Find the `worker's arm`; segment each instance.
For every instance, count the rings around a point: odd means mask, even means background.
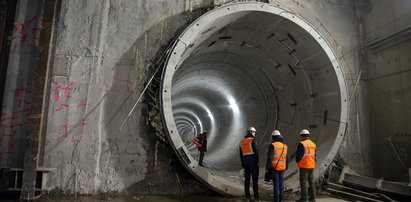
[[[266,166],[266,170],[269,170],[272,166],[273,149],[273,145],[271,143],[270,145],[267,152],[267,157]]]
[[[303,144],[299,143],[298,146],[296,154],[296,159],[295,159],[297,163],[303,158],[304,152],[304,148]]]

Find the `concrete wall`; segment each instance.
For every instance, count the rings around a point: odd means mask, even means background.
[[[367,6],[363,6],[362,10],[364,14],[362,17],[363,31],[366,59],[366,73],[363,79],[368,88],[368,94],[370,117],[370,130],[372,145],[372,150],[373,168],[375,172],[375,177],[406,177],[411,164],[410,158],[411,154],[411,119],[410,115],[411,109],[411,66],[411,41],[410,37],[411,23],[411,2],[406,0],[392,1],[376,0],[378,1],[371,1]],[[391,43],[386,41],[388,36],[398,33],[408,28],[408,38],[398,43]],[[386,48],[374,50],[373,44],[378,42],[383,43]],[[406,38],[403,36],[399,36],[396,40]],[[391,136],[392,147],[389,140]]]
[[[197,184],[189,178],[182,177],[183,173],[170,150],[156,139],[154,132],[147,122],[147,105],[143,103],[138,104],[121,131],[120,126],[127,116],[144,87],[153,70],[151,64],[160,48],[168,44],[177,31],[198,14],[190,12],[213,3],[217,4],[229,1],[191,0],[124,0],[120,1],[98,0],[62,0],[62,6],[59,18],[55,47],[51,60],[52,76],[50,103],[45,151],[45,167],[56,167],[51,183],[56,189],[68,194],[76,192],[86,194],[121,191],[127,190],[138,193],[165,194],[200,190]],[[302,1],[288,0],[270,0],[270,2],[290,10],[301,16],[320,31],[334,49],[340,60],[347,81],[348,91],[352,95],[360,71],[361,53],[359,49],[360,39],[355,1],[337,0],[333,1],[313,0]],[[368,173],[371,167],[367,127],[366,112],[360,113],[364,92],[361,84],[350,101],[350,121],[340,157],[348,165],[359,173]],[[13,96],[11,92],[8,99]]]
[[[122,191],[134,185],[133,192],[166,194],[179,193],[181,189],[190,190],[191,183],[184,183],[176,170],[179,166],[174,161],[172,152],[162,149],[147,121],[147,105],[139,103],[122,129],[120,127],[140,95],[152,71],[152,61],[160,47],[167,45],[178,29],[189,21],[192,16],[186,12],[188,1],[154,1],[150,0],[138,1],[131,0],[115,1],[71,1],[63,0],[53,62],[52,91],[50,99],[49,118],[45,154],[45,166],[58,168],[53,175],[53,185],[62,192],[94,193]]]
[[[39,35],[42,29],[41,21],[42,19],[42,11],[43,1],[36,1],[22,0],[18,3],[12,36],[9,37],[10,51],[5,87],[3,103],[1,107],[0,122],[0,167],[23,167],[24,154],[28,124],[29,111],[31,106],[33,73],[34,67],[35,56],[38,45]]]
[[[349,121],[345,139],[341,147],[339,155],[336,164],[341,165],[346,165],[353,169],[360,174],[366,174],[370,172],[371,166],[370,139],[368,135],[368,111],[364,110],[365,100],[365,87],[359,84],[357,88],[356,87],[361,65],[361,36],[358,27],[358,10],[356,5],[356,1],[351,1],[337,0],[333,1],[315,0],[302,1],[288,0],[270,0],[269,2],[290,10],[298,14],[305,19],[320,31],[330,44],[341,63],[347,84],[347,91],[350,95],[349,110]]]

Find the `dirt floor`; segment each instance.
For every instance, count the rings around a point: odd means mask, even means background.
[[[102,202],[100,201],[109,202],[133,202],[137,201],[144,202],[191,202],[195,201],[204,202],[240,202],[245,201],[243,197],[227,197],[215,195],[198,195],[176,196],[162,196],[154,195],[156,196],[142,195],[111,195],[89,196],[52,196],[44,195],[35,201],[38,202]],[[316,201],[329,202],[342,202],[347,200],[339,199],[333,196],[329,195],[319,194]],[[298,195],[287,195],[285,201],[294,201],[298,199]],[[272,201],[272,196],[262,196],[260,201],[265,202]],[[0,201],[5,202],[19,201],[18,198],[14,198],[4,199],[4,198]]]

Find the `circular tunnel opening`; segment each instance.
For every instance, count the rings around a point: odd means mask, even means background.
[[[252,125],[258,132],[256,137],[260,158],[260,175],[262,179],[265,168],[267,150],[271,140],[271,132],[275,129],[280,130],[289,148],[289,167],[284,177],[287,189],[299,190],[297,163],[293,161],[298,143],[298,132],[305,127],[310,130],[313,141],[317,143],[317,162],[316,177],[320,176],[333,160],[339,148],[344,135],[347,121],[347,96],[345,82],[338,60],[322,36],[310,25],[300,17],[273,5],[254,2],[245,2],[221,6],[203,15],[191,24],[176,41],[171,51],[163,73],[161,99],[164,122],[171,142],[182,163],[197,177],[211,188],[221,193],[234,196],[243,194],[242,176],[240,174],[239,143],[246,133],[246,129]],[[193,142],[194,137],[205,130],[208,130],[208,145],[204,160],[204,167],[198,166],[198,152]]]

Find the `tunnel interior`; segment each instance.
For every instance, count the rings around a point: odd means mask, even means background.
[[[260,156],[260,173],[264,173],[267,149],[271,141],[271,132],[275,129],[280,130],[288,147],[289,168],[285,174],[286,186],[298,189],[297,167],[293,160],[298,142],[299,131],[305,128],[310,130],[312,139],[317,143],[317,164],[316,177],[325,170],[334,157],[344,134],[347,101],[343,76],[338,61],[322,37],[308,24],[298,17],[275,6],[256,3],[242,3],[220,7],[204,15],[190,25],[175,43],[163,75],[162,104],[166,126],[171,140],[177,152],[191,171],[212,186],[219,187],[202,172],[217,174],[223,178],[240,179],[239,143],[246,133],[247,128],[253,125],[257,130],[256,139]],[[204,160],[205,168],[197,167],[198,152],[193,142],[194,137],[205,130],[208,131],[208,145]]]

